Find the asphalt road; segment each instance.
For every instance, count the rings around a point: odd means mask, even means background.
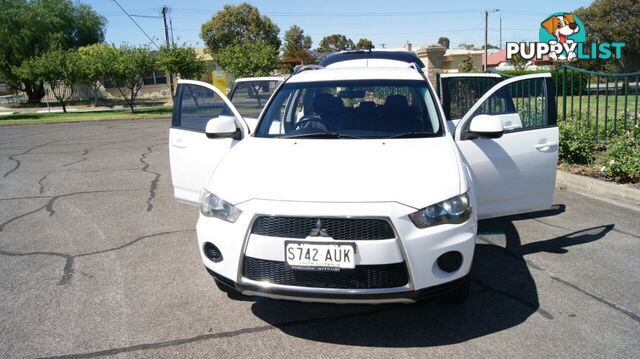
[[[640,213],[558,189],[553,210],[533,215],[481,222],[471,298],[461,307],[427,302],[411,305],[360,306],[306,304],[265,300],[233,300],[218,290],[200,262],[195,239],[196,208],[174,202],[168,160],[168,120],[114,121],[33,126],[0,127],[0,357],[95,356],[109,355],[155,357],[460,357],[640,357]]]

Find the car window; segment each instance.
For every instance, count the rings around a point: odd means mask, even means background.
[[[442,134],[442,130],[434,99],[425,81],[373,80],[359,80],[357,81],[331,81],[285,84],[276,94],[259,125],[256,133],[256,137],[295,137],[309,134],[326,133],[362,138],[387,138],[405,134],[412,134],[425,136]],[[282,125],[274,127],[275,121]]]
[[[451,77],[449,78],[442,78],[442,100],[443,108],[447,120],[452,120],[461,119],[482,96],[502,79],[495,77]]]
[[[274,80],[258,80],[254,81],[244,81],[236,83],[230,97],[231,101],[243,117],[258,118],[263,108],[277,87],[280,83],[280,81]]]
[[[180,91],[180,114],[177,126],[182,128],[204,132],[207,122],[222,115],[233,116],[230,109],[222,99],[212,90],[203,86],[191,84],[182,84]]]
[[[497,116],[501,118],[506,132],[522,129],[541,127],[546,126],[547,117],[544,111],[545,107],[546,95],[543,78],[536,78],[534,79],[522,80],[512,83],[501,88],[484,101],[478,109],[474,112],[473,117],[481,114],[485,114]]]

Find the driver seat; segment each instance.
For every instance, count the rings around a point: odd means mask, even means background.
[[[328,93],[317,93],[313,100],[313,112],[319,116],[320,116],[321,122],[330,130],[334,131],[340,128],[342,124],[342,114],[343,106],[341,100]]]

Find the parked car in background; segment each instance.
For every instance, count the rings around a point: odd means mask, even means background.
[[[262,77],[240,78],[234,81],[234,84],[229,93],[229,98],[232,103],[247,122],[251,129],[255,128],[259,115],[276,88],[284,81],[285,77],[281,76],[273,76],[269,77]]]
[[[170,137],[171,172],[176,200],[200,206],[197,234],[201,259],[219,287],[226,292],[304,301],[377,303],[408,302],[435,295],[458,304],[468,297],[478,219],[549,209],[553,200],[559,136],[556,120],[554,88],[549,73],[521,76],[501,81],[477,94],[467,86],[449,86],[449,98],[464,98],[472,92],[476,97],[459,120],[446,115],[434,89],[415,62],[369,56],[365,61],[348,58],[355,62],[303,68],[285,80],[268,101],[253,131],[241,112],[218,89],[206,83],[185,80],[179,82]],[[516,121],[519,125],[508,129],[504,123]]]

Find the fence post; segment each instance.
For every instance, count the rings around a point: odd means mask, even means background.
[[[566,87],[566,83],[567,69],[565,65],[563,65],[563,117],[563,121],[566,121],[566,98],[567,94]]]

